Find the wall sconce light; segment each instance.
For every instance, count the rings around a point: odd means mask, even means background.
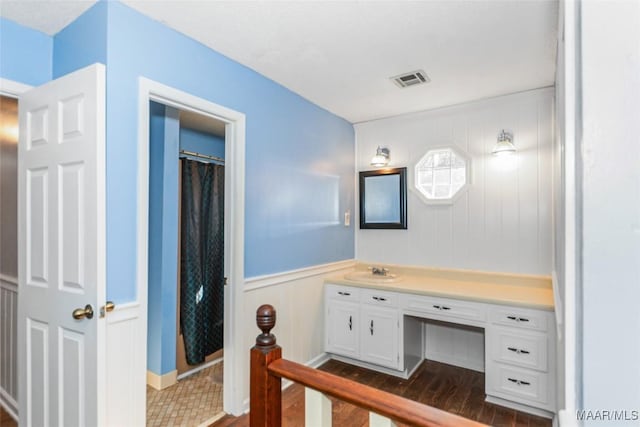
[[[373,166],[380,167],[388,165],[390,158],[390,153],[388,148],[384,147],[378,146],[376,151],[376,155],[372,159],[370,164]]]
[[[511,155],[516,153],[516,149],[513,143],[513,134],[503,129],[498,136],[497,142],[493,150],[492,149],[492,154],[498,156]]]

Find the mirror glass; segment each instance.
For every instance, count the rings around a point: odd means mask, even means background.
[[[395,168],[360,172],[360,228],[391,229],[406,229],[406,168]]]

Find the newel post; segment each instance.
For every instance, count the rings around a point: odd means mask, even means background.
[[[281,427],[281,378],[268,373],[268,365],[272,362],[281,358],[281,348],[276,343],[276,337],[270,333],[276,323],[276,312],[272,305],[261,305],[256,312],[256,324],[263,333],[256,337],[256,344],[251,350],[250,381],[250,427]]]

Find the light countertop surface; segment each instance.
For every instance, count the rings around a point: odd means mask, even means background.
[[[421,295],[433,296],[490,303],[525,307],[552,311],[554,307],[553,291],[550,277],[501,273],[480,272],[464,270],[452,270],[397,266],[399,265],[358,264],[355,271],[361,276],[357,280],[349,279],[350,273],[331,276],[325,279],[325,283],[329,283]],[[390,274],[396,275],[399,280],[392,282],[376,282],[375,278],[360,279],[368,273],[367,265],[373,265],[387,268]]]

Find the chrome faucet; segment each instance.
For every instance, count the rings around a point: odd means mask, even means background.
[[[369,267],[371,270],[373,275],[386,276],[389,271],[388,269],[379,267]]]

